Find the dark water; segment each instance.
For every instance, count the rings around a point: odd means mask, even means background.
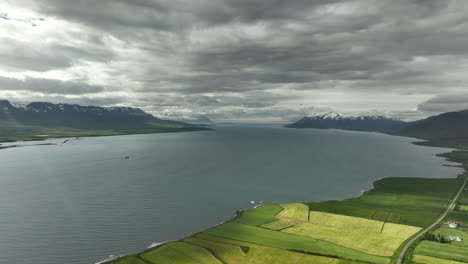
[[[289,129],[273,126],[226,125],[216,127],[217,131],[203,132],[88,138],[70,141],[62,145],[13,148],[0,151],[0,263],[31,264],[91,264],[111,254],[125,254],[142,250],[153,242],[179,238],[229,218],[235,209],[251,207],[250,200],[267,203],[313,201],[351,197],[370,187],[372,182],[382,177],[454,177],[462,171],[458,168],[441,166],[449,163],[433,155],[447,150],[410,145],[411,139],[372,133]],[[64,140],[51,140],[58,143]]]

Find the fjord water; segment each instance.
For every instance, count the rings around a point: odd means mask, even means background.
[[[155,242],[179,238],[218,223],[231,217],[236,209],[252,207],[250,201],[269,203],[316,201],[353,197],[372,186],[372,182],[383,177],[417,177],[440,178],[456,177],[462,169],[441,165],[450,163],[434,155],[449,149],[422,147],[411,144],[412,139],[372,133],[283,128],[278,125],[225,125],[214,127],[216,131],[86,138],[61,144],[64,140],[49,140],[59,145],[51,146],[32,146],[0,150],[0,263],[31,264],[91,264],[111,254],[125,254],[137,252]]]

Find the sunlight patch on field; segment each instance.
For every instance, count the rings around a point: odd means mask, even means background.
[[[347,216],[318,212],[311,212],[310,221],[282,230],[284,232],[312,238],[329,242],[348,248],[374,255],[387,256],[392,256],[401,244],[412,235],[418,232],[421,228],[403,225],[386,223],[379,221]]]

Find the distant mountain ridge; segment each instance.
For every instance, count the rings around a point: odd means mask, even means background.
[[[208,125],[213,124],[213,121],[211,120],[206,116],[202,116],[204,115],[200,116],[196,116],[191,118],[185,118],[177,120],[180,121],[191,124],[200,125]]]
[[[48,130],[48,134],[58,131],[89,131],[101,131],[100,134],[104,131],[110,131],[117,134],[123,133],[156,132],[168,132],[202,130],[191,125],[183,122],[159,119],[149,114],[138,108],[128,107],[113,107],[83,106],[75,104],[57,104],[46,102],[34,102],[23,105],[15,105],[7,100],[0,100],[0,140],[5,137],[12,138],[18,137],[19,130],[23,135],[19,137],[27,136],[30,137],[41,131]]]
[[[330,129],[338,129],[362,131],[391,132],[397,132],[409,124],[404,121],[388,117],[371,115],[359,116],[348,116],[336,113],[327,113],[325,114],[319,114],[303,118],[293,123],[286,126],[292,128],[307,128]]]
[[[463,111],[448,112],[426,118],[413,123],[412,125],[408,126],[397,132],[398,135],[415,137],[431,141],[431,144],[436,144],[442,146],[461,148],[468,146],[468,110],[461,110]]]

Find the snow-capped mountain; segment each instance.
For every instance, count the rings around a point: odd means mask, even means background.
[[[57,126],[64,127],[84,129],[135,129],[154,128],[160,126],[166,126],[183,127],[188,125],[180,122],[164,120],[156,118],[138,108],[128,107],[111,107],[83,106],[75,104],[57,104],[46,102],[34,102],[26,104],[13,104],[6,100],[0,100],[0,120],[23,124],[53,127]]]
[[[287,127],[298,128],[308,128],[331,129],[355,130],[364,131],[393,132],[401,129],[406,126],[406,122],[389,117],[372,115],[352,116],[335,113],[325,113],[323,114],[317,114],[307,117],[305,117],[287,126]]]

